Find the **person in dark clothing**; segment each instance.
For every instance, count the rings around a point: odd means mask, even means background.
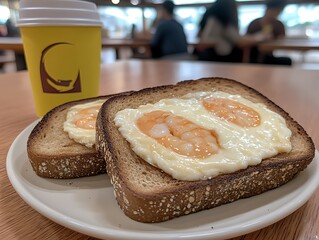
[[[272,39],[277,39],[285,37],[285,28],[282,22],[277,19],[280,14],[284,8],[286,4],[286,0],[268,0],[266,3],[266,11],[264,16],[260,18],[253,20],[249,25],[247,30],[247,34],[253,34],[259,32],[263,32],[270,35]],[[288,65],[292,65],[292,60],[288,57],[277,57],[272,54],[274,53],[269,53],[265,54],[258,51],[257,47],[251,48],[250,62],[255,63],[269,64]]]
[[[7,36],[10,37],[20,37],[20,33],[17,27],[15,27],[11,20],[12,19],[8,19],[5,23],[5,24],[7,31]]]
[[[160,22],[159,22],[154,35],[151,40],[151,50],[153,58],[160,58],[168,55],[181,54],[185,54],[188,52],[188,48],[186,36],[182,26],[180,23],[178,23],[174,17],[174,12],[175,4],[171,1],[165,1],[161,6],[159,10],[160,18]]]

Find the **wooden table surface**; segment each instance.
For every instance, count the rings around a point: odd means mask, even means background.
[[[182,80],[193,79],[204,77],[219,76],[236,79],[258,90],[271,99],[288,112],[303,126],[313,139],[317,149],[319,145],[319,114],[318,110],[319,104],[319,88],[318,71],[279,67],[263,67],[256,65],[245,65],[217,64],[194,62],[154,61],[143,61],[134,60],[130,61],[121,61],[101,66],[101,76],[100,95],[109,94],[123,91],[139,89],[159,85],[175,83]],[[14,190],[9,181],[6,172],[5,163],[8,150],[15,137],[25,128],[37,118],[35,111],[29,79],[27,72],[0,74],[0,98],[1,102],[0,109],[0,161],[1,166],[0,171],[0,239],[93,239],[59,225],[41,215],[25,203]],[[317,190],[306,204],[284,219],[261,230],[242,236],[234,238],[233,240],[261,240],[268,239],[285,240],[298,239],[302,240],[319,239],[319,190]]]

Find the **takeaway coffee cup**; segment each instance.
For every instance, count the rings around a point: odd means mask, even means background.
[[[63,103],[83,98],[94,97],[98,95],[100,74],[101,38],[101,30],[102,24],[95,4],[88,2],[73,0],[21,0],[17,25],[20,29],[23,43],[26,60],[33,92],[37,115],[42,116],[53,108]]]

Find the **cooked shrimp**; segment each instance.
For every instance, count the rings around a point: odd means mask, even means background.
[[[243,104],[228,99],[218,98],[209,98],[203,100],[203,105],[206,109],[214,114],[220,118],[235,124],[242,127],[254,127],[259,126],[261,121],[260,116],[255,110]]]
[[[199,158],[202,159],[209,157],[209,156],[218,152],[219,146],[216,133],[210,130],[201,127],[184,118],[175,115],[169,112],[159,111],[153,111],[145,114],[137,120],[137,125],[143,133],[157,140],[157,142],[181,155]]]
[[[95,125],[98,112],[99,112],[100,106],[95,106],[87,108],[81,110],[75,115],[73,119],[73,123],[78,127],[84,129],[90,130],[90,129],[94,130],[95,129]]]

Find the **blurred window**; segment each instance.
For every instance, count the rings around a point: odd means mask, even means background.
[[[105,31],[103,34],[111,38],[121,38],[130,37],[133,24],[135,25],[135,31],[139,32],[143,31],[143,12],[141,8],[137,7],[99,7],[99,11],[103,22]],[[288,4],[279,18],[286,25],[286,31],[288,36],[308,37],[319,37],[319,5],[313,4]],[[177,6],[175,13],[178,20],[184,27],[187,36],[189,40],[195,39],[198,31],[198,25],[205,11],[205,7],[193,7]],[[240,33],[245,34],[248,24],[253,20],[264,15],[265,6],[261,4],[248,5],[240,5],[238,9],[239,17]],[[152,24],[156,18],[156,10],[153,8],[144,8],[144,17],[146,30],[151,30]],[[175,0],[176,5],[182,2],[185,4],[185,0]],[[207,0],[206,2],[211,2],[211,0]],[[189,2],[194,2],[190,0]]]
[[[1,6],[0,4],[0,24],[4,24],[6,21],[10,16],[10,11],[8,7],[4,6]]]
[[[311,4],[303,4],[299,5],[295,4],[291,4],[286,7],[280,17],[280,18],[284,23],[286,27],[287,31],[287,35],[292,36],[305,36],[311,38],[319,38],[319,5]]]
[[[142,20],[143,22],[142,13],[142,9],[137,7],[99,7],[99,11],[104,28],[103,35],[112,38],[123,38],[130,37],[133,25],[141,29],[143,25]]]

